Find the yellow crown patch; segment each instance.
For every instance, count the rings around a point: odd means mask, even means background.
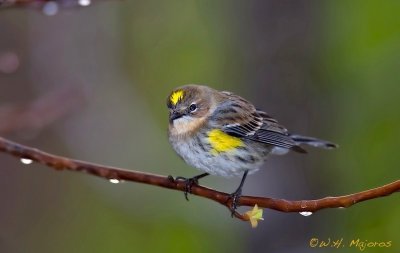
[[[174,105],[176,105],[184,96],[184,92],[182,90],[179,90],[175,91],[171,94],[170,99],[171,103]]]

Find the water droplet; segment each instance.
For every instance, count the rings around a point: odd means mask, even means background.
[[[120,180],[119,179],[111,178],[113,179],[109,179],[109,183],[110,182],[114,184],[116,184],[120,183]]]
[[[54,1],[49,1],[43,5],[43,9],[42,10],[44,14],[48,16],[52,16],[58,13],[59,9],[59,4]]]
[[[20,159],[21,163],[28,165],[32,163],[33,161],[33,160],[26,158],[22,158]]]
[[[79,5],[82,6],[89,6],[91,4],[91,0],[78,0]]]
[[[312,215],[312,212],[306,211],[302,212],[299,212],[299,214],[301,214],[303,216],[308,216]]]

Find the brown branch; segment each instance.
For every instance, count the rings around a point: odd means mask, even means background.
[[[51,2],[58,3],[56,4],[62,3],[62,1],[46,0],[0,0],[0,7],[8,7],[6,8],[15,7],[24,7],[35,8],[39,8],[43,7],[46,3]],[[78,1],[72,0],[69,2],[74,2],[74,5],[78,5]],[[69,1],[64,1],[67,2]]]
[[[75,160],[47,153],[34,148],[28,147],[8,140],[0,137],[0,151],[21,158],[29,159],[48,166],[58,170],[66,170],[86,172],[86,173],[110,180],[111,179],[129,181],[147,184],[175,190],[184,191],[185,185],[183,181],[177,181],[170,177],[163,176],[136,171],[127,170]],[[304,200],[292,201],[281,199],[247,196],[242,196],[239,201],[238,206],[253,206],[256,204],[260,207],[272,209],[283,212],[315,212],[322,209],[348,207],[360,202],[389,195],[400,191],[400,179],[389,184],[372,189],[348,195],[335,197],[327,197],[315,200]],[[229,208],[231,207],[231,200],[229,194],[198,185],[193,185],[191,193],[217,202]],[[235,217],[244,220],[248,220],[248,216],[235,212]]]
[[[92,0],[81,2],[83,1],[75,0],[0,0],[0,8],[15,8],[20,7],[25,8],[39,9],[43,8],[46,4],[50,2],[53,4],[57,5],[57,7],[64,8],[71,8],[87,6],[92,4],[92,2],[103,2],[99,0]]]

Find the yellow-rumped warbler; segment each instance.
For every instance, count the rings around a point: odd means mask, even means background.
[[[174,149],[186,163],[204,172],[203,174],[190,178],[177,177],[177,179],[186,180],[185,198],[194,183],[198,183],[198,179],[210,175],[217,175],[226,177],[243,175],[239,187],[231,194],[232,202],[232,211],[236,210],[236,204],[240,195],[247,174],[257,171],[269,154],[285,154],[290,150],[302,153],[307,153],[299,144],[305,144],[320,148],[334,148],[338,145],[320,139],[292,134],[284,127],[266,113],[257,109],[249,102],[241,97],[225,91],[218,91],[209,87],[200,85],[185,85],[172,91],[167,100],[167,105],[169,109],[169,140]]]

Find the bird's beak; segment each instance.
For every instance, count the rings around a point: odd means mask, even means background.
[[[178,111],[175,111],[175,110],[171,112],[170,115],[170,122],[173,122],[174,120],[179,118],[183,116],[183,113]]]

